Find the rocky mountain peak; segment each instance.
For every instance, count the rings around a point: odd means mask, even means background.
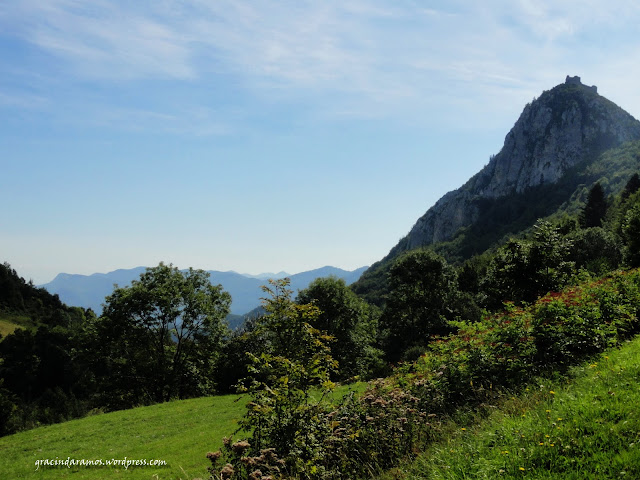
[[[628,141],[640,139],[640,123],[625,111],[597,93],[597,87],[583,85],[579,77],[567,76],[565,82],[542,94],[539,98],[526,105],[511,131],[507,135],[502,148],[483,169],[460,188],[446,194],[418,220],[406,238],[401,241],[403,249],[411,249],[450,239],[462,227],[469,226],[477,220],[481,201],[485,199],[496,199],[515,193],[521,193],[533,187],[557,182],[570,168],[582,162],[594,159],[602,152]]]

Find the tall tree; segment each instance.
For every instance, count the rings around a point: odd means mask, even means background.
[[[389,277],[390,291],[381,319],[384,350],[389,361],[411,360],[423,351],[432,335],[444,335],[452,330],[447,321],[452,320],[457,316],[458,295],[455,270],[440,256],[429,250],[416,250],[408,253],[398,259],[391,268]]]
[[[626,262],[632,267],[640,267],[640,201],[627,211],[622,224],[623,239],[625,246],[625,252]]]
[[[552,290],[557,290],[566,284],[574,270],[575,264],[570,258],[571,241],[560,234],[559,228],[546,221],[539,220],[534,227],[534,232],[532,241],[516,240],[511,240],[498,250],[490,263],[482,283],[482,287],[487,296],[485,305],[490,308],[501,308],[503,301],[530,302]]]
[[[105,389],[111,397],[109,404],[114,408],[146,403],[158,402],[213,392],[213,376],[214,362],[227,328],[223,322],[229,310],[230,297],[220,285],[212,286],[207,272],[191,269],[183,272],[172,266],[161,263],[156,267],[150,268],[128,287],[117,288],[106,299],[104,314],[97,322],[97,338],[101,339],[103,358],[102,377],[106,384]]]
[[[348,288],[344,280],[334,277],[318,278],[310,284],[308,288],[299,292],[296,302],[300,304],[313,304],[321,310],[319,316],[312,322],[312,326],[331,335],[335,339],[331,344],[331,352],[333,357],[338,363],[338,379],[344,379],[358,375],[367,377],[379,367],[379,360],[381,352],[374,347],[377,338],[378,322],[378,309],[369,305]]]
[[[624,200],[637,191],[640,190],[640,176],[636,172],[629,180],[626,185],[620,197]]]
[[[314,419],[323,408],[322,399],[334,386],[330,379],[330,372],[336,368],[336,362],[331,356],[329,344],[332,338],[312,326],[317,320],[320,310],[312,304],[297,304],[291,298],[292,292],[289,288],[289,278],[278,280],[270,280],[270,286],[264,286],[263,290],[269,297],[264,300],[265,315],[257,319],[255,329],[250,333],[263,340],[263,346],[259,352],[247,352],[251,360],[250,375],[243,380],[244,388],[253,396],[246,414],[239,424],[244,431],[252,432],[250,443],[256,455],[266,446],[274,447],[279,455],[305,463],[314,460],[314,447],[317,441],[313,434]],[[314,392],[321,395],[314,399]]]
[[[580,214],[580,225],[584,228],[596,227],[601,226],[602,222],[607,211],[608,206],[604,191],[600,183],[596,183],[589,192],[586,203]]]

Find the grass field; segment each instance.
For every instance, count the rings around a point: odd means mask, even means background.
[[[0,312],[0,335],[4,337],[12,333],[19,328],[32,328],[36,325],[26,316],[11,314]]]
[[[610,351],[589,363],[573,369],[570,376],[552,382],[541,380],[530,386],[524,395],[505,400],[488,418],[480,420],[471,418],[446,425],[451,433],[442,441],[433,445],[411,465],[397,471],[394,478],[415,479],[536,479],[542,480],[640,479],[640,337],[618,349]]]
[[[163,480],[208,478],[206,452],[218,449],[222,444],[222,438],[233,433],[237,427],[237,421],[245,411],[246,396],[242,400],[237,394],[179,401],[94,416],[23,432],[0,439],[0,479],[70,479],[79,480],[90,479]],[[120,467],[89,467],[41,466],[36,472],[36,460],[54,459],[68,459],[130,459],[163,460],[167,462],[167,467],[131,466],[127,469]],[[333,395],[344,395],[350,387],[340,387]],[[353,388],[361,391],[365,384],[359,384]]]

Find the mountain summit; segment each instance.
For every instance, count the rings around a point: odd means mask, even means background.
[[[460,228],[470,225],[478,220],[482,201],[488,199],[494,200],[514,193],[522,193],[533,187],[557,182],[570,168],[584,161],[596,158],[600,153],[628,141],[640,139],[640,123],[629,114],[613,103],[597,93],[597,87],[583,85],[578,77],[567,76],[565,83],[545,92],[536,100],[526,106],[511,131],[507,134],[503,147],[480,172],[475,175],[460,188],[446,194],[418,220],[405,239],[401,241],[405,250],[411,249],[451,239]]]
[[[505,139],[502,149],[492,157],[487,165],[459,188],[444,195],[419,218],[411,230],[389,253],[385,258],[371,266],[353,286],[354,291],[375,303],[382,303],[385,291],[386,275],[391,262],[405,251],[431,245],[450,261],[462,261],[486,250],[506,236],[515,234],[533,225],[538,218],[543,218],[554,213],[574,197],[579,198],[586,187],[599,179],[594,172],[600,171],[606,177],[614,177],[616,172],[603,170],[620,168],[603,160],[604,153],[632,141],[640,140],[640,122],[612,102],[598,94],[597,87],[583,85],[579,77],[567,76],[565,82],[543,93],[526,106]]]

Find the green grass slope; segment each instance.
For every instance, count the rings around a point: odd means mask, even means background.
[[[232,435],[237,428],[237,422],[244,413],[248,396],[227,395],[178,401],[93,416],[58,424],[43,427],[0,438],[0,479],[71,479],[75,480],[94,479],[117,480],[191,480],[195,478],[208,478],[207,467],[210,463],[205,453],[221,448],[223,437]],[[70,468],[63,466],[40,466],[36,471],[36,460],[102,460],[106,462],[114,459],[121,460],[126,458],[130,460],[161,460],[166,462],[166,466],[77,466]],[[338,387],[333,393],[333,399],[338,399],[349,391],[363,391],[366,383],[360,383]]]
[[[231,434],[236,428],[236,422],[244,412],[244,402],[236,395],[230,395],[172,402],[95,416],[40,428],[0,438],[0,479],[128,479],[152,479],[157,480],[207,478],[206,468],[208,463],[205,453],[220,447],[222,438]],[[42,466],[36,471],[36,460],[57,459],[65,460],[69,457],[78,460],[112,459],[165,460],[168,466],[130,466],[126,469],[121,466],[88,467]]]
[[[619,349],[612,350],[587,363],[573,369],[568,376],[555,381],[541,380],[533,383],[522,396],[509,399],[484,420],[453,423],[447,427],[452,433],[444,436],[444,440],[434,444],[410,466],[396,472],[396,478],[416,479],[525,479],[566,480],[640,478],[640,336]]]
[[[12,313],[6,313],[0,312],[0,333],[1,339],[12,333],[17,329],[22,328],[33,328],[37,326],[37,324],[31,320],[28,316],[20,314]]]

